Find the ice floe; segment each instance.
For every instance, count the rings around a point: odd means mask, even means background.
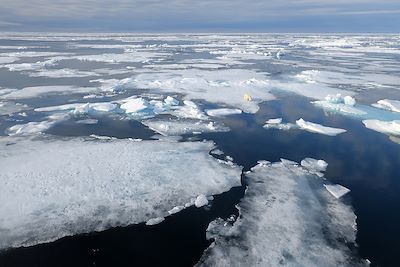
[[[395,112],[400,112],[400,101],[396,100],[382,99],[384,100],[380,100],[375,104],[373,104],[373,106],[379,108],[392,111]]]
[[[282,123],[282,118],[274,118],[276,119],[271,119],[267,120],[264,126],[263,127],[267,129],[275,129],[284,130],[288,130],[292,129],[297,128],[297,125],[292,123]]]
[[[342,133],[346,132],[346,130],[344,129],[330,127],[324,126],[319,124],[306,121],[301,118],[300,119],[296,121],[297,126],[299,126],[299,128],[310,132],[326,135],[331,136],[335,136]]]
[[[145,120],[141,122],[152,130],[164,136],[172,136],[188,134],[196,134],[210,132],[225,132],[229,131],[229,128],[214,122],[209,121],[186,119],[177,119],[171,120],[152,119],[148,120]]]
[[[140,74],[130,80],[125,82],[123,86],[146,89],[160,89],[167,92],[172,92],[184,94],[187,100],[201,99],[213,103],[223,103],[233,107],[239,108],[245,112],[254,113],[258,110],[258,104],[263,101],[274,99],[273,95],[269,93],[268,86],[268,82],[263,74],[251,70],[237,69],[231,69],[229,70],[200,71],[188,70],[179,70],[162,73]],[[253,101],[244,101],[243,95],[248,94],[252,96]]]
[[[210,109],[206,110],[207,115],[214,117],[221,117],[230,115],[234,115],[241,114],[242,112],[242,110],[238,109],[218,108],[220,109]]]
[[[315,105],[329,111],[341,113],[346,114],[344,115],[362,116],[367,114],[367,112],[359,108],[355,107],[356,103],[355,99],[353,97],[349,96],[344,96],[344,98],[341,94],[338,94],[334,95],[329,95],[325,97],[325,100],[311,102]]]
[[[150,224],[158,223],[175,207],[193,205],[199,195],[209,196],[227,191],[232,187],[240,185],[241,169],[235,165],[221,164],[208,153],[215,146],[210,142],[137,141],[112,139],[93,141],[81,139],[58,140],[29,140],[25,138],[3,137],[0,141],[1,150],[0,159],[0,235],[0,249],[11,247],[27,246],[55,240],[64,236],[102,230],[113,227],[146,222]]]
[[[363,124],[368,128],[373,130],[379,132],[389,135],[398,136],[400,136],[400,120],[389,121],[371,120],[363,120]]]
[[[47,96],[53,94],[65,95],[68,94],[82,94],[91,92],[96,91],[96,88],[90,87],[65,86],[37,86],[33,87],[26,87],[9,93],[4,95],[0,96],[0,98],[7,99],[25,99],[39,97],[45,95]]]
[[[366,265],[365,261],[358,258],[353,249],[356,241],[356,217],[351,207],[332,196],[324,188],[322,179],[306,171],[296,164],[279,163],[260,163],[246,173],[248,187],[244,197],[238,205],[240,215],[236,221],[232,224],[231,220],[218,219],[211,223],[207,230],[207,238],[213,238],[214,242],[204,253],[197,266],[341,266],[361,266]]]

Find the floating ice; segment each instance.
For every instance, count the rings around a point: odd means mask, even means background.
[[[97,90],[95,89],[97,88],[87,87],[65,86],[37,86],[33,87],[26,87],[22,89],[14,91],[4,95],[0,96],[0,98],[7,99],[24,99],[33,98],[45,95],[54,94],[59,94],[63,95],[70,94],[78,94],[89,93]]]
[[[213,122],[192,120],[187,119],[169,120],[149,119],[151,120],[146,120],[141,122],[152,130],[164,136],[174,136],[178,135],[198,133],[215,132],[226,132],[230,129],[219,124]]]
[[[83,114],[87,114],[91,111],[106,112],[110,112],[114,110],[118,107],[118,105],[113,103],[107,102],[100,102],[96,103],[77,103],[61,105],[57,106],[44,107],[33,109],[37,112],[46,112],[63,111],[68,110],[72,111],[75,115]]]
[[[18,60],[20,59],[17,57],[1,56],[0,57],[0,64],[5,64],[14,62]]]
[[[319,160],[311,158],[306,158],[301,161],[301,166],[302,166],[309,170],[321,172],[327,171],[326,170],[328,163],[323,160]]]
[[[55,121],[43,121],[39,122],[30,122],[25,124],[21,124],[15,125],[9,128],[8,128],[7,132],[9,136],[16,135],[22,135],[35,134],[43,132],[47,130],[55,124]]]
[[[0,170],[0,249],[11,247],[27,246],[55,240],[64,236],[102,230],[113,227],[144,222],[156,222],[151,218],[162,218],[169,215],[168,211],[178,206],[193,205],[193,199],[202,194],[208,196],[221,193],[239,185],[241,170],[238,166],[222,164],[207,153],[214,147],[212,142],[184,142],[162,141],[106,140],[91,141],[82,139],[33,141],[22,138],[2,137],[0,141]]]
[[[132,98],[128,100],[127,99],[125,103],[120,106],[121,109],[125,110],[126,113],[136,113],[143,110],[147,108],[146,101],[142,98]]]
[[[274,118],[276,119],[271,119],[267,120],[265,125],[263,127],[267,129],[274,129],[285,130],[289,130],[295,128],[297,128],[297,125],[292,123],[282,123],[282,118]]]
[[[200,195],[196,198],[196,199],[194,203],[197,208],[204,207],[202,206],[208,205],[208,200],[206,196],[202,194]]]
[[[332,195],[338,199],[340,198],[349,192],[350,192],[350,190],[342,185],[337,184],[335,185],[324,185],[324,186]]]
[[[389,121],[371,120],[363,120],[363,124],[368,128],[382,133],[390,135],[399,136],[400,134],[400,120]]]
[[[336,112],[344,113],[346,115],[362,116],[367,114],[368,113],[363,110],[353,106],[355,106],[356,102],[353,97],[349,96],[342,97],[341,93],[336,95],[329,95],[325,97],[325,100],[311,102],[315,105],[329,111]]]
[[[354,266],[363,265],[362,261],[357,258],[352,249],[356,239],[355,227],[357,218],[351,208],[330,195],[323,186],[323,180],[293,164],[274,163],[272,164],[259,164],[246,174],[248,186],[244,197],[238,205],[240,215],[235,223],[218,219],[210,224],[207,230],[207,237],[215,239],[214,243],[205,251],[198,264],[200,266],[344,266]]]
[[[10,115],[10,114],[19,112],[25,110],[29,108],[28,106],[23,104],[11,102],[4,102],[0,101],[0,116],[3,115]]]
[[[156,217],[158,218],[153,218],[147,221],[146,224],[146,225],[150,226],[158,224],[164,221],[166,219],[163,217]]]
[[[183,118],[200,119],[207,119],[207,117],[200,109],[197,104],[192,101],[186,100],[183,101],[184,105],[183,106],[175,107],[171,114],[175,116]]]
[[[231,115],[241,114],[242,112],[242,110],[238,109],[231,109],[225,108],[221,108],[219,109],[210,109],[206,110],[207,115],[215,117],[219,117]]]
[[[304,121],[301,117],[300,119],[296,121],[296,124],[302,129],[310,132],[322,134],[330,136],[335,136],[342,133],[346,132],[346,130],[344,129],[329,127],[314,123],[306,121]]]
[[[125,82],[124,86],[147,89],[160,89],[169,92],[181,93],[186,95],[186,99],[202,99],[214,103],[223,103],[233,107],[239,108],[246,112],[255,113],[258,109],[258,103],[267,100],[275,99],[273,95],[269,93],[268,87],[268,82],[263,74],[251,70],[237,69],[230,69],[228,70],[215,70],[211,71],[201,70],[172,70],[168,72],[145,74],[139,74],[129,82]],[[253,97],[253,102],[248,102],[243,100],[243,95],[247,93]]]
[[[395,100],[383,99],[384,100],[380,100],[375,104],[373,104],[373,106],[379,108],[392,111],[395,112],[400,112],[400,101]]]

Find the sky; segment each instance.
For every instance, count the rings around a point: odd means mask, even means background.
[[[0,0],[0,31],[50,31],[73,32],[385,32],[400,33],[400,0],[261,0],[129,0],[4,0]]]

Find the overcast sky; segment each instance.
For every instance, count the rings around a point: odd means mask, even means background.
[[[109,32],[396,32],[400,32],[400,0],[251,0],[119,0],[0,0],[0,31],[67,31],[74,32],[78,31]]]

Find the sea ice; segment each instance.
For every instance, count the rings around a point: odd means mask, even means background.
[[[259,164],[246,173],[248,186],[244,197],[238,205],[240,215],[234,224],[229,220],[218,219],[211,223],[207,230],[207,238],[213,238],[214,242],[204,253],[197,265],[202,266],[342,266],[361,266],[366,264],[357,257],[351,248],[355,245],[356,237],[356,217],[351,207],[330,195],[323,186],[323,180],[308,172],[297,165],[280,163]]]
[[[66,95],[67,94],[78,94],[89,93],[97,90],[95,89],[97,88],[89,87],[64,86],[37,86],[33,87],[26,87],[19,90],[14,91],[4,95],[0,96],[0,98],[7,99],[24,99],[33,98],[45,95],[54,94]]]
[[[400,134],[400,120],[389,121],[371,120],[363,120],[363,124],[368,128],[382,133],[395,136],[399,136]]]
[[[163,218],[169,215],[168,211],[176,207],[194,204],[194,199],[200,195],[209,196],[227,191],[232,187],[240,185],[241,168],[235,165],[221,164],[208,153],[215,145],[211,142],[142,141],[110,139],[105,140],[75,139],[53,140],[30,140],[26,138],[2,137],[0,141],[0,204],[0,249],[12,247],[28,246],[55,240],[65,236],[102,230],[117,226],[122,226],[144,222],[151,224],[161,221],[152,218]]]
[[[288,130],[292,129],[297,128],[297,125],[292,123],[282,123],[282,118],[274,118],[276,119],[271,119],[267,120],[265,125],[263,127],[267,129],[275,129],[284,130]]]
[[[226,132],[230,129],[222,125],[212,122],[199,120],[183,119],[166,120],[156,119],[151,119],[149,120],[145,120],[141,122],[152,130],[164,136],[173,136],[180,135],[197,133],[216,132]]]
[[[206,196],[202,194],[200,195],[196,198],[196,199],[194,203],[197,208],[204,207],[202,206],[208,205],[208,200]]]
[[[368,113],[359,108],[355,107],[356,102],[354,98],[350,96],[344,96],[344,97],[340,94],[336,94],[338,95],[329,95],[325,97],[325,100],[311,102],[315,105],[329,111],[342,113],[346,115],[358,116],[362,116],[367,114]]]
[[[242,110],[238,109],[218,108],[220,109],[210,109],[206,110],[207,115],[215,117],[221,117],[231,115],[241,114],[242,112]]]
[[[379,108],[389,110],[395,112],[400,112],[400,101],[396,100],[382,99],[384,100],[380,100],[375,104],[373,104],[373,106]]]
[[[322,134],[330,136],[335,136],[342,133],[346,132],[346,130],[344,129],[329,127],[314,123],[306,121],[304,121],[301,117],[300,119],[296,121],[296,124],[302,129],[310,132]]]
[[[324,185],[324,186],[332,195],[338,199],[340,198],[349,192],[350,192],[350,190],[342,185],[337,184],[335,185]]]
[[[302,166],[309,170],[321,172],[327,171],[326,170],[328,163],[323,160],[319,160],[311,158],[306,158],[301,161],[301,166]]]

